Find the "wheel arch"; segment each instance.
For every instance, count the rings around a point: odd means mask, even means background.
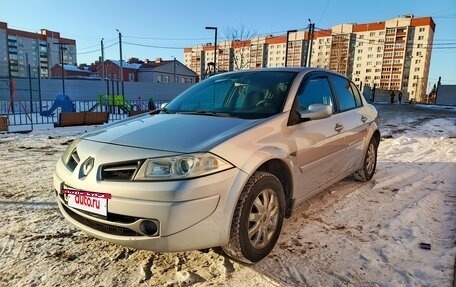
[[[275,159],[271,159],[265,162],[260,166],[258,167],[257,171],[267,172],[277,177],[281,183],[284,192],[285,200],[285,217],[290,217],[292,212],[293,204],[293,180],[292,173],[288,165],[282,160],[277,158]]]

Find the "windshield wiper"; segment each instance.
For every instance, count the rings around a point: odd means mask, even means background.
[[[211,111],[200,110],[197,110],[193,111],[185,111],[179,112],[177,113],[184,114],[201,115],[211,116],[224,117],[230,117],[231,115],[227,113],[223,113]]]
[[[158,113],[163,112],[167,114],[170,114],[169,110],[166,108],[162,108],[154,110],[153,110],[148,113],[151,115],[160,114]]]

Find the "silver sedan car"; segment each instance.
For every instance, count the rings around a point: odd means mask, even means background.
[[[159,251],[182,251],[221,246],[227,255],[244,262],[257,262],[269,254],[278,239],[284,218],[289,217],[294,207],[349,175],[360,181],[370,180],[375,172],[380,136],[376,109],[366,102],[355,85],[348,78],[326,70],[311,68],[271,68],[224,73],[211,77],[195,85],[177,97],[164,108],[103,126],[74,140],[58,161],[54,175],[54,187],[59,208],[65,218],[76,227],[98,238],[129,247]]]

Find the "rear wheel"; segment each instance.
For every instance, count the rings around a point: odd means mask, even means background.
[[[248,263],[256,262],[268,255],[273,248],[280,234],[284,216],[284,205],[285,201],[283,188],[279,180],[273,175],[266,172],[255,172],[249,180],[243,190],[237,204],[232,223],[229,244],[221,248],[229,255],[238,260]]]
[[[372,137],[364,157],[363,167],[359,170],[357,171],[353,174],[356,180],[361,181],[369,181],[372,177],[375,172],[377,160],[377,152],[378,144],[376,138]]]

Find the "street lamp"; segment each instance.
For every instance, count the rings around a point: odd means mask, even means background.
[[[173,69],[174,83],[176,83],[176,57],[172,56],[171,56],[173,59]]]
[[[289,34],[291,33],[295,33],[298,31],[295,29],[293,30],[287,30],[286,42],[285,59],[285,67],[287,67],[288,57],[288,50]]]
[[[210,30],[215,30],[215,34],[214,51],[214,75],[216,71],[216,59],[217,55],[216,57],[217,45],[217,27],[205,27],[205,29]]]

